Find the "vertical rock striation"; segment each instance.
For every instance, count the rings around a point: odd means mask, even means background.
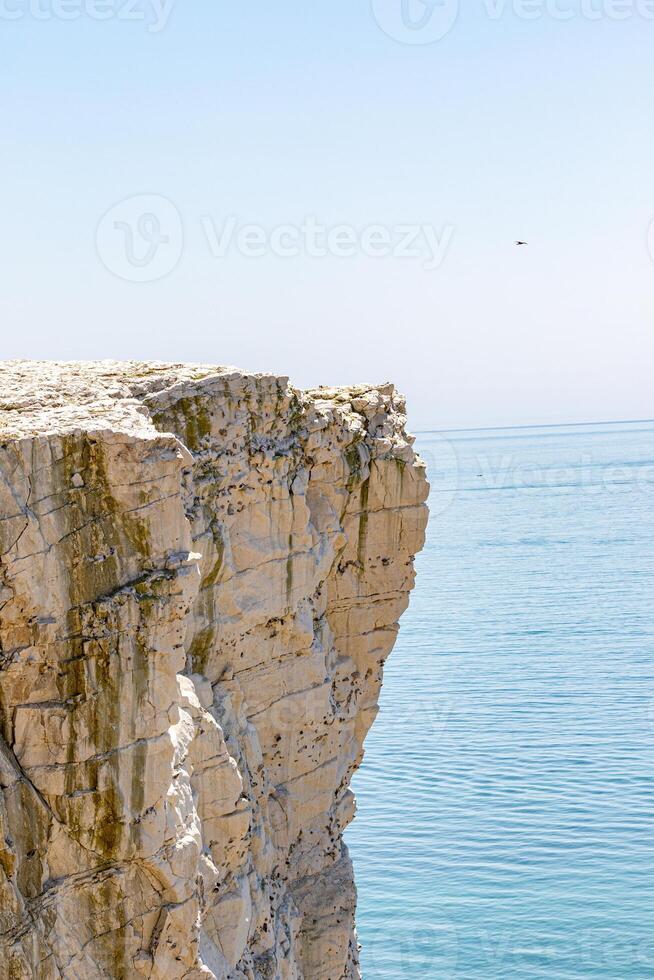
[[[2,978],[218,978],[224,980],[342,980],[358,977],[354,882],[342,832],[355,813],[349,782],[362,757],[363,742],[376,714],[384,661],[391,650],[413,581],[413,557],[422,545],[426,520],[426,476],[405,432],[404,404],[391,385],[298,392],[283,378],[213,367],[155,364],[10,362],[0,365],[0,972]]]

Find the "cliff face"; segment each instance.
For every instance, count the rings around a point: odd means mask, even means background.
[[[205,978],[265,980],[342,980],[359,976],[354,926],[355,888],[342,832],[355,813],[349,779],[361,761],[363,741],[376,713],[384,662],[392,648],[413,581],[412,559],[423,543],[427,481],[404,430],[404,404],[391,385],[297,392],[285,379],[211,367],[107,362],[78,364],[14,362],[0,365],[0,972],[2,978]]]

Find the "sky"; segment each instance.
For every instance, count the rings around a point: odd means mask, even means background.
[[[654,79],[654,0],[460,0],[248,0],[0,0],[0,57],[4,76],[0,157],[2,222],[0,311],[4,358],[198,360],[284,374],[299,386],[394,381],[408,396],[410,426],[426,429],[651,418],[654,341],[654,220],[652,94]]]

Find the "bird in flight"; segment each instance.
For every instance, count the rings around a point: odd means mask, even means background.
[[[518,246],[524,246],[529,244],[525,241],[517,240],[514,244]]]

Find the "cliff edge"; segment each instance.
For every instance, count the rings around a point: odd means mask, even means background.
[[[354,920],[356,893],[342,832],[355,813],[349,784],[377,709],[383,669],[414,581],[413,558],[424,542],[427,488],[424,470],[405,431],[404,402],[391,385],[298,391],[284,378],[209,366],[126,362],[5,362],[0,365],[0,976],[7,979],[152,978],[159,980],[348,980],[359,976]]]

